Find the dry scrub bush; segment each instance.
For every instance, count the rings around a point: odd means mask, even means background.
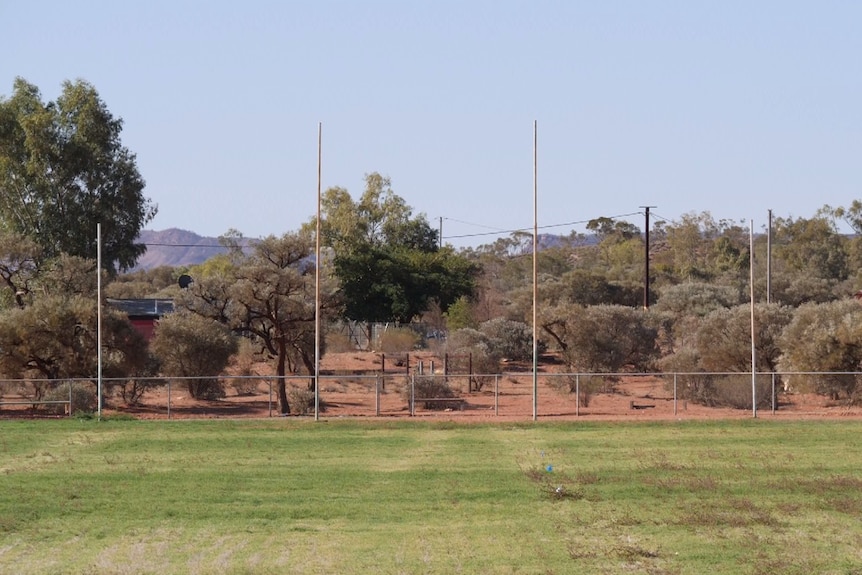
[[[432,410],[441,410],[449,408],[458,403],[456,393],[450,386],[445,377],[429,376],[414,377],[413,391],[414,395],[414,403],[421,404],[423,409]],[[404,394],[406,401],[410,400],[411,387],[409,385],[405,387]],[[452,402],[442,401],[422,401],[425,400],[431,400],[450,399],[454,400]]]
[[[40,406],[43,411],[52,414],[64,414],[71,407],[71,412],[76,413],[80,412],[89,413],[96,411],[98,404],[97,394],[93,384],[81,383],[73,383],[71,386],[71,395],[68,383],[58,383],[53,385],[43,393],[42,401],[69,401],[71,396],[71,406],[63,403],[57,403],[44,405]]]
[[[614,390],[614,384],[618,379],[608,376],[568,375],[563,377],[554,377],[548,378],[548,386],[561,393],[568,394],[578,393],[578,400],[580,405],[588,408],[592,398],[596,393],[612,393]]]
[[[135,376],[121,381],[116,381],[109,384],[114,395],[119,394],[123,401],[128,406],[134,406],[139,404],[144,394],[148,391],[165,385],[165,380],[155,377],[158,373],[160,369],[160,363],[153,355],[149,354],[143,366]]]
[[[420,335],[408,328],[391,328],[386,330],[378,336],[378,350],[384,353],[397,353],[408,352],[416,348],[420,341]]]
[[[307,415],[314,412],[315,400],[315,394],[312,389],[297,387],[291,387],[288,391],[288,400],[292,413],[296,415]],[[326,412],[326,405],[321,397],[318,406],[320,412]]]
[[[325,347],[327,352],[336,353],[341,353],[356,352],[357,347],[351,340],[349,336],[345,334],[337,332],[330,332],[325,335]]]
[[[695,374],[677,377],[677,397],[710,407],[721,407],[735,409],[752,409],[752,386],[750,374],[726,375]],[[769,376],[758,376],[755,388],[755,396],[758,408],[767,408],[771,406],[773,398],[771,381]],[[666,386],[671,392],[673,387],[673,378],[666,378]]]
[[[254,345],[247,339],[243,338],[239,340],[237,352],[230,359],[230,371],[241,378],[231,380],[230,383],[237,395],[252,395],[256,393],[260,380],[253,376],[260,375],[254,371],[254,365],[261,359],[255,350]]]

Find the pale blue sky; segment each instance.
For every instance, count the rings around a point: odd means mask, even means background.
[[[159,213],[148,229],[178,227],[214,237],[233,227],[254,238],[298,229],[316,210],[318,122],[323,124],[323,188],[339,185],[360,196],[365,172],[377,171],[391,177],[394,190],[435,226],[443,216],[444,239],[458,246],[492,242],[496,236],[453,237],[533,226],[533,120],[538,122],[539,226],[545,226],[638,212],[641,205],[652,205],[657,216],[673,219],[685,213],[708,211],[716,217],[764,225],[768,208],[777,216],[811,217],[822,205],[845,206],[862,197],[862,2],[850,1],[490,1],[324,0],[310,1],[0,1],[0,94],[9,95],[15,75],[38,85],[46,99],[56,98],[63,80],[82,78],[94,84],[113,113],[124,119],[123,143],[137,155],[138,165]],[[565,234],[579,225],[547,228]],[[644,218],[637,214],[626,219],[642,227]]]

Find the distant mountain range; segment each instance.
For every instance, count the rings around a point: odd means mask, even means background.
[[[147,245],[147,251],[138,261],[137,265],[131,271],[143,269],[152,269],[162,266],[176,267],[197,265],[218,254],[225,253],[226,249],[220,245],[218,238],[201,236],[191,231],[172,228],[160,231],[144,230],[139,235],[138,242]],[[539,250],[557,247],[590,244],[595,242],[595,237],[581,238],[577,243],[568,238],[551,234],[539,234]],[[528,241],[518,250],[525,254],[532,250],[532,243]],[[251,243],[255,240],[246,238],[246,242]]]
[[[226,249],[219,244],[218,238],[200,236],[193,232],[175,228],[159,231],[144,230],[139,234],[138,242],[147,245],[147,251],[138,261],[134,269],[151,269],[163,266],[179,267],[199,264],[220,253],[225,253]]]

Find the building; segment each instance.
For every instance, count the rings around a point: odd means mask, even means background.
[[[114,299],[108,298],[107,305],[126,313],[133,326],[141,332],[148,341],[152,340],[158,320],[164,315],[172,312],[174,308],[172,299]]]

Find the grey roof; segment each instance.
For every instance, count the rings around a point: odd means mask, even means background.
[[[108,298],[107,304],[126,313],[129,317],[145,317],[158,318],[165,314],[172,312],[174,308],[172,299],[114,299]]]

